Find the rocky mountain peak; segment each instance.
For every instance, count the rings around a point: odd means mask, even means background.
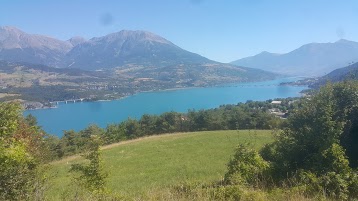
[[[150,32],[138,30],[134,31],[130,30],[123,30],[121,31],[109,34],[105,36],[91,39],[91,41],[104,41],[108,42],[119,41],[134,41],[141,42],[145,41],[150,42],[155,42],[165,44],[172,44],[171,42],[157,35]]]
[[[48,49],[57,51],[62,52],[68,52],[72,48],[72,44],[68,42],[59,40],[46,36],[34,34],[28,34],[22,31],[15,27],[7,26],[3,26],[5,27],[0,27],[0,49],[22,49],[29,48],[34,49],[32,48]]]
[[[74,47],[75,46],[79,44],[83,43],[87,41],[86,39],[80,36],[77,36],[73,37],[67,40],[67,42],[71,43]]]

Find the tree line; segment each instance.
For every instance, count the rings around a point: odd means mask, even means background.
[[[248,101],[245,103],[241,103],[234,105],[223,105],[215,109],[201,110],[190,110],[186,113],[171,112],[167,112],[160,115],[153,115],[145,114],[139,119],[135,119],[129,118],[121,123],[110,124],[105,128],[101,128],[96,125],[90,125],[86,128],[78,132],[72,130],[64,131],[63,136],[59,139],[52,137],[51,142],[52,152],[55,159],[74,154],[81,153],[90,141],[91,136],[95,135],[100,137],[104,145],[142,137],[167,133],[202,131],[249,129],[276,129],[282,127],[283,120],[269,113],[268,109],[275,107],[280,107],[288,112],[299,106],[296,104],[288,104],[294,99],[281,99],[284,103],[280,106],[272,106],[271,100],[265,101]]]

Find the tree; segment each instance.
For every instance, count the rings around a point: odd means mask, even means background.
[[[143,135],[151,135],[159,131],[155,130],[159,128],[156,127],[156,121],[158,121],[159,116],[144,114],[139,121],[140,126],[143,133]]]
[[[11,136],[16,129],[17,129],[19,122],[20,113],[21,109],[20,104],[16,103],[0,103],[0,113],[1,117],[0,122],[0,136],[2,139],[6,139],[11,138]]]
[[[106,131],[103,133],[103,137],[102,137],[105,142],[105,144],[109,144],[119,142],[126,139],[125,130],[124,124],[110,124],[106,127]]]
[[[125,128],[125,132],[128,139],[132,139],[140,137],[144,134],[141,132],[140,125],[137,120],[128,118],[128,120],[124,122]]]
[[[26,122],[22,116],[21,107],[19,103],[0,103],[0,200],[18,200],[41,199],[39,191],[43,181],[41,178],[44,173],[39,170],[46,157],[45,158],[46,153],[43,141],[43,134],[39,133],[37,129],[26,124]],[[35,192],[39,194],[34,195]],[[41,179],[40,185],[38,185]]]
[[[224,178],[225,183],[229,184],[242,185],[248,185],[257,187],[261,184],[265,174],[269,167],[269,164],[261,157],[257,151],[251,148],[247,145],[240,144],[237,148],[234,155],[228,164],[228,170]]]
[[[265,147],[261,152],[264,159],[270,162],[272,166],[273,178],[278,182],[294,177],[297,177],[306,184],[311,183],[306,186],[318,186],[323,189],[327,195],[342,200],[348,199],[348,195],[356,191],[352,186],[358,186],[357,181],[349,178],[357,178],[357,173],[351,168],[357,166],[357,150],[358,142],[357,136],[358,93],[358,82],[347,81],[346,82],[335,84],[329,84],[323,87],[314,95],[302,101],[302,107],[291,114],[288,119],[287,126],[277,138],[275,142]],[[353,195],[356,199],[358,194]]]
[[[90,162],[87,164],[72,164],[70,171],[78,173],[78,174],[75,178],[76,182],[90,192],[94,194],[102,194],[105,190],[105,180],[108,175],[104,172],[101,157],[100,149],[101,141],[99,137],[100,136],[92,135],[86,151],[82,156]]]
[[[180,126],[179,124],[180,118],[180,114],[175,112],[166,112],[159,116],[160,117],[156,119],[156,124],[157,128],[161,128],[157,130],[160,133],[170,133],[174,132],[178,130]]]
[[[68,131],[64,131],[64,135],[63,136],[60,140],[58,145],[57,152],[59,158],[69,155],[78,153],[82,151],[83,151],[83,147],[79,147],[80,141],[80,137],[78,133],[77,134],[74,130],[70,130]]]

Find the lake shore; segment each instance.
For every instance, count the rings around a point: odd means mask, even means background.
[[[129,118],[138,119],[144,114],[156,115],[171,111],[180,112],[186,112],[190,110],[210,109],[219,107],[220,105],[233,104],[250,100],[255,101],[264,101],[270,99],[302,96],[301,91],[308,87],[284,86],[278,86],[279,83],[288,79],[280,79],[263,82],[249,83],[237,83],[224,86],[205,87],[178,88],[167,90],[140,92],[115,100],[97,100],[93,102],[80,102],[80,104],[61,104],[55,109],[25,110],[24,115],[31,114],[37,118],[39,123],[46,132],[61,136],[63,130],[68,130],[73,129],[77,131],[81,130],[91,124],[95,124],[103,128],[112,123],[117,123]]]
[[[114,99],[98,99],[84,98],[84,100],[83,101],[75,102],[72,100],[67,100],[69,102],[65,104],[69,104],[87,102],[106,102],[122,100],[132,96],[134,96],[142,93],[169,92],[181,90],[199,89],[203,88],[202,89],[214,87],[239,87],[237,86],[245,87],[249,86],[251,84],[255,84],[256,87],[257,85],[258,84],[268,82],[268,81],[281,80],[281,79],[272,79],[274,80],[270,80],[255,82],[245,82],[231,83],[227,83],[216,85],[211,86],[195,87],[181,87],[175,88],[161,89],[157,89],[140,91]],[[56,103],[56,105],[66,102],[66,100],[62,100],[63,101],[53,101],[49,103],[53,106],[47,107],[43,107],[27,109],[25,110],[38,110],[45,109],[43,110],[50,109],[55,109],[59,108],[52,103]],[[284,77],[286,78],[281,78],[284,80],[289,79],[287,80],[292,79],[297,80],[303,78],[301,77]],[[276,84],[278,86],[286,82],[281,82]],[[300,94],[304,96],[304,93]]]

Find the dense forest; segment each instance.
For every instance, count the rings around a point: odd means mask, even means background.
[[[115,200],[120,198],[106,191],[104,179],[106,175],[101,171],[99,146],[151,135],[166,133],[215,130],[258,129],[276,130],[275,141],[258,151],[246,144],[239,145],[227,167],[227,173],[223,176],[223,180],[216,183],[193,187],[189,185],[176,188],[182,198],[191,194],[206,192],[206,199],[213,200],[266,200],[279,195],[299,193],[310,199],[354,200],[358,198],[358,176],[357,172],[358,162],[358,132],[358,83],[353,81],[348,81],[340,83],[325,85],[311,96],[298,99],[282,99],[282,104],[278,106],[271,105],[271,100],[260,102],[249,101],[235,105],[224,105],[216,109],[193,111],[185,113],[168,112],[161,115],[144,115],[139,119],[129,119],[123,122],[109,125],[104,129],[94,125],[90,125],[84,130],[77,132],[71,130],[65,131],[63,137],[59,139],[46,133],[37,125],[36,120],[33,116],[23,117],[19,103],[0,103],[0,200],[42,200],[46,188],[43,187],[48,178],[46,174],[50,161],[74,154],[82,153],[85,158],[89,160],[89,164],[76,164],[70,170],[77,173],[76,181],[90,192],[96,195],[91,199],[98,200]],[[287,119],[279,118],[267,111],[277,107],[287,113]],[[77,197],[72,200],[82,199]]]

